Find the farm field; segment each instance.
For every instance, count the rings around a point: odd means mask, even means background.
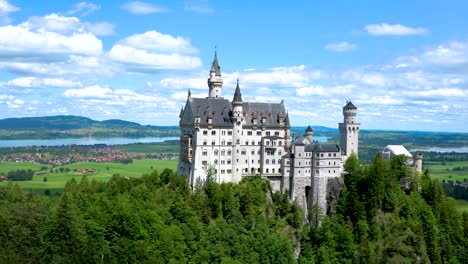
[[[462,181],[460,182],[468,181],[468,170],[459,170],[461,171],[452,170],[455,168],[459,168],[468,167],[468,161],[443,161],[445,162],[438,161],[436,162],[432,161],[428,161],[423,163],[423,169],[428,168],[430,172],[430,174],[433,179],[443,180]]]
[[[60,192],[68,181],[73,178],[78,181],[80,181],[83,175],[72,171],[76,169],[80,170],[93,169],[97,172],[86,174],[89,181],[95,180],[98,181],[108,181],[115,173],[125,177],[139,177],[144,174],[156,170],[161,171],[167,168],[175,170],[177,166],[177,160],[165,160],[143,159],[141,160],[134,160],[132,164],[112,163],[107,163],[85,162],[72,164],[63,166],[64,170],[66,168],[70,169],[70,172],[50,172],[50,166],[39,175],[35,175],[32,181],[20,181],[12,182],[17,184],[23,189],[42,193],[48,189],[51,193]],[[26,169],[39,170],[43,165],[26,162],[21,163],[0,163],[0,171],[5,173],[12,170],[21,169]],[[0,186],[5,186],[9,184],[8,180],[0,183]],[[47,177],[47,182],[44,182],[44,177]],[[61,168],[57,167],[53,170]]]

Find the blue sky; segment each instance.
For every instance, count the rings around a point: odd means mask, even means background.
[[[191,89],[193,96],[206,97],[208,92],[206,81],[216,45],[224,81],[223,95],[231,100],[238,77],[245,101],[279,102],[284,98],[293,126],[318,125],[336,127],[342,118],[341,108],[350,98],[359,109],[358,119],[364,129],[382,129],[468,132],[468,20],[466,13],[468,2],[463,1],[216,1],[53,1],[0,0],[0,118],[65,114],[84,116],[99,120],[115,118],[156,125],[177,125],[179,111],[186,101],[187,90]]]

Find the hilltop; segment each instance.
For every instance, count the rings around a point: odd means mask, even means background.
[[[61,115],[57,116],[36,117],[10,118],[0,120],[0,139],[47,139],[60,138],[93,137],[134,137],[157,136],[177,136],[179,132],[177,126],[159,126],[143,125],[133,122],[115,119],[101,121],[97,121],[86,117],[66,115]]]

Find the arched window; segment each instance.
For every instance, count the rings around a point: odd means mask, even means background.
[[[275,164],[276,162],[273,158],[272,160],[272,164]]]
[[[218,164],[218,160],[216,158],[214,161],[214,164],[218,165],[216,164]]]
[[[227,155],[231,155],[231,150],[228,150],[227,153]]]
[[[266,164],[269,164],[270,163],[269,159],[266,159]]]
[[[224,156],[225,154],[225,150],[221,150],[221,155]]]
[[[219,151],[218,150],[214,150],[214,155],[218,155],[219,153]]]

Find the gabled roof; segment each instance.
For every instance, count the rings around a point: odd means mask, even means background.
[[[338,145],[334,144],[327,144],[316,143],[312,144],[309,144],[305,145],[305,151],[308,152],[340,152],[340,148]]]

